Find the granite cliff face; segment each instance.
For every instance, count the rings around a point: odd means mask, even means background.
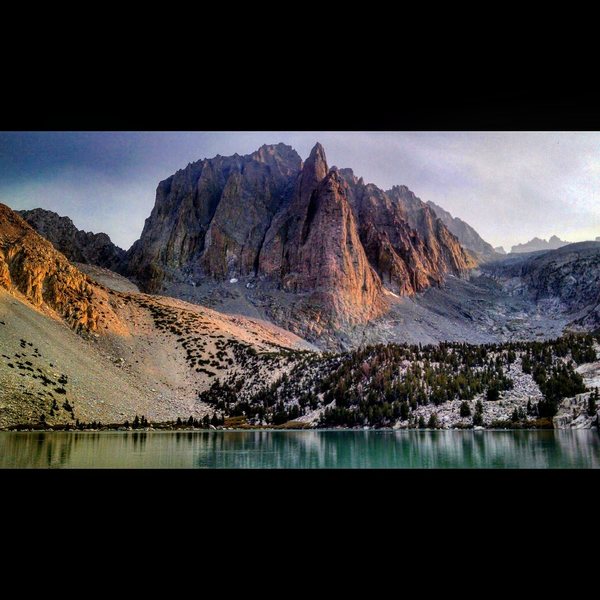
[[[38,208],[31,210],[16,211],[21,217],[43,237],[52,243],[55,248],[73,262],[95,265],[113,270],[118,270],[126,255],[125,251],[113,244],[109,236],[104,233],[95,234],[77,229],[70,218],[61,216],[51,211]]]
[[[128,254],[128,272],[139,280],[147,291],[154,292],[162,289],[163,281],[179,277],[197,278],[206,275],[219,279],[255,273],[258,256],[272,218],[281,205],[291,200],[294,182],[303,162],[291,147],[280,144],[276,146],[265,146],[248,156],[217,157],[190,164],[159,184],[154,208],[146,222],[140,239],[133,245]]]
[[[386,192],[355,177],[351,169],[344,169],[340,171],[348,188],[348,194],[352,205],[358,217],[360,236],[370,261],[385,286],[391,291],[399,295],[409,295],[422,291],[431,285],[440,285],[447,274],[460,275],[476,265],[473,259],[466,253],[457,240],[436,216],[431,209],[404,186],[396,186]]]
[[[332,316],[332,323],[363,322],[385,312],[389,294],[410,295],[442,283],[447,274],[461,276],[476,263],[430,207],[417,198],[404,186],[385,192],[354,177],[350,169],[328,168],[324,148],[317,143],[304,165],[297,153],[289,146],[264,146],[249,156],[218,157],[193,163],[158,185],[155,208],[146,222],[142,235],[129,252],[127,272],[149,292],[168,291],[171,283],[198,285],[208,280],[219,282],[244,280],[247,286],[299,295],[303,300],[296,308],[310,308],[311,318],[328,320]]]
[[[445,224],[449,231],[455,235],[463,247],[473,252],[482,259],[494,259],[498,250],[492,247],[489,243],[484,241],[474,228],[464,221],[457,217],[453,217],[449,212],[431,201],[426,202],[433,210],[436,216]]]
[[[102,324],[109,328],[112,314],[105,291],[77,269],[45,239],[39,235],[18,215],[5,205],[0,204],[0,286],[9,291],[23,294],[32,305],[40,309],[49,309],[63,318],[74,330],[96,332]]]
[[[370,264],[361,241],[355,215],[349,203],[344,183],[335,170],[330,171],[312,190],[306,185],[309,180],[313,186],[316,180],[311,178],[319,166],[308,161],[308,167],[300,178],[298,200],[306,194],[308,202],[302,205],[303,211],[295,212],[296,205],[286,212],[287,218],[277,224],[268,239],[279,241],[266,247],[259,260],[259,271],[279,280],[285,291],[309,294],[309,303],[313,309],[317,305],[325,314],[330,312],[338,322],[361,322],[382,313],[385,305],[382,295],[381,281]],[[285,239],[290,234],[283,245],[279,240]]]

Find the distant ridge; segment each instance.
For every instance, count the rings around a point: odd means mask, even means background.
[[[511,253],[517,253],[534,252],[544,250],[552,250],[560,248],[569,244],[570,242],[565,241],[554,235],[548,240],[536,237],[525,243],[512,246]]]

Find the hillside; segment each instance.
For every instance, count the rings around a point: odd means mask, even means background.
[[[572,327],[593,330],[600,327],[600,242],[581,242],[567,245],[555,250],[509,256],[504,260],[482,266],[482,271],[488,276],[499,282],[508,294],[529,299],[544,312],[547,318],[562,318]]]
[[[48,423],[100,420],[118,422],[143,414],[149,418],[160,419],[205,415],[210,408],[198,400],[198,393],[207,388],[213,380],[227,372],[245,372],[248,386],[257,378],[267,381],[285,368],[296,349],[306,349],[311,347],[292,334],[263,321],[218,313],[210,309],[176,300],[108,289],[81,272],[7,206],[0,206],[0,428],[23,422],[35,422],[43,415]]]

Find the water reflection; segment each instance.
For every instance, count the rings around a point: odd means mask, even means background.
[[[60,432],[0,433],[0,468],[281,468],[596,468],[600,468],[600,437],[596,431],[461,431],[327,431],[127,432]]]

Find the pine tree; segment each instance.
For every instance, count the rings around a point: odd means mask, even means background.
[[[425,420],[423,415],[420,415],[419,418],[418,423],[418,427],[422,429],[423,428],[425,428]]]
[[[467,401],[463,401],[460,406],[460,417],[463,418],[471,416],[471,411],[469,403]]]
[[[592,417],[595,416],[598,409],[597,407],[599,392],[597,387],[594,392],[591,393],[588,399],[588,416]]]
[[[438,418],[437,413],[433,412],[431,415],[428,422],[428,427],[430,428],[437,429],[439,426],[439,422]]]
[[[402,421],[404,421],[408,419],[410,412],[409,406],[407,402],[402,402],[400,406],[400,417]]]
[[[498,385],[495,381],[493,384],[488,387],[486,394],[486,400],[489,401],[497,401],[499,398],[499,389]]]

